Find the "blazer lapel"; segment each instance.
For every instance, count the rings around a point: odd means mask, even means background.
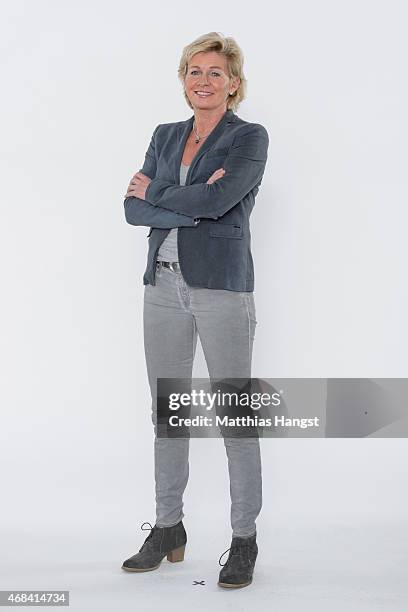
[[[194,120],[194,115],[178,127],[177,133],[178,141],[176,153],[174,157],[174,174],[175,184],[180,185],[180,166],[183,154],[188,137],[192,129],[193,124]]]
[[[193,159],[189,168],[186,179],[186,185],[189,184],[189,179],[202,155],[212,147],[215,143],[227,124],[235,121],[236,116],[231,109],[230,109],[225,112],[223,116],[199,149]],[[180,185],[180,166],[187,140],[193,128],[194,118],[194,114],[178,128],[178,147],[175,156],[174,176],[176,184]]]

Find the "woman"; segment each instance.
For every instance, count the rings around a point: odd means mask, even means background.
[[[189,438],[170,439],[157,436],[157,377],[191,379],[197,336],[199,335],[211,379],[250,378],[253,341],[255,333],[254,274],[250,243],[249,219],[262,178],[267,160],[268,134],[262,125],[244,121],[234,113],[245,96],[246,82],[243,72],[243,55],[234,39],[212,32],[202,36],[184,48],[179,67],[179,77],[183,85],[186,102],[195,113],[188,121],[158,125],[154,131],[142,170],[133,176],[127,191],[124,207],[127,221],[132,224],[150,226],[147,266],[144,276],[144,337],[146,360],[152,399],[152,418],[155,434],[156,523],[138,553],[125,561],[122,568],[129,571],[146,571],[156,569],[166,555],[169,561],[182,561],[187,538],[183,523],[183,495],[189,476]],[[251,583],[257,554],[255,521],[262,506],[261,465],[259,439],[255,437],[238,439],[224,437],[230,481],[232,540],[229,557],[221,570],[218,585],[226,587],[242,587]]]

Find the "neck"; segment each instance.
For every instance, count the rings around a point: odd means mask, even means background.
[[[194,115],[195,121],[195,126],[197,131],[199,135],[205,135],[212,131],[212,130],[219,122],[224,115],[227,110],[226,106],[225,108],[208,109],[195,109]]]

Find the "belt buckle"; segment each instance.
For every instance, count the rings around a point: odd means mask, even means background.
[[[179,270],[179,266],[178,262],[170,262],[170,268],[172,271],[177,273]]]

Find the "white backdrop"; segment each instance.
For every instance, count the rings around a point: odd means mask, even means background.
[[[121,561],[137,551],[147,533],[138,531],[143,520],[154,524],[153,439],[142,335],[143,277],[147,251],[147,229],[125,224],[122,201],[130,176],[140,168],[153,130],[156,124],[187,119],[193,113],[184,100],[176,69],[183,46],[212,29],[234,37],[244,52],[249,95],[236,113],[243,119],[263,124],[270,134],[269,161],[251,220],[258,327],[254,348],[253,377],[407,377],[407,334],[407,123],[406,38],[407,5],[403,1],[299,0],[196,4],[182,0],[158,3],[77,1],[66,2],[9,0],[1,3],[1,281],[1,364],[2,541],[2,588],[70,588],[74,610],[107,609],[120,600],[123,610],[133,605],[132,588],[148,610],[163,603],[176,607],[178,594],[197,597],[189,579],[180,586],[176,567],[167,567],[142,578],[120,572]],[[316,554],[317,535],[304,545],[312,523],[323,544],[344,525],[366,534],[361,553],[372,560],[381,524],[390,564],[373,566],[365,594],[357,593],[364,571],[356,569],[344,589],[395,610],[403,587],[396,555],[406,555],[405,519],[408,507],[406,483],[407,444],[405,439],[311,440],[263,440],[264,504],[258,523],[260,552],[258,584],[243,590],[246,604],[280,596],[280,611],[310,597],[315,610],[327,609],[327,597],[338,596],[338,575],[303,578],[314,567],[323,570],[333,553]],[[218,556],[230,545],[229,500],[226,458],[221,440],[191,440],[191,477],[185,499],[186,527],[190,536],[191,558],[207,564],[207,605],[221,596],[215,589]],[[199,346],[194,376],[208,375]],[[307,586],[320,580],[327,586],[320,599]],[[339,572],[359,555],[337,556]],[[296,554],[306,546],[304,566],[294,572]],[[344,549],[357,541],[349,530]],[[168,588],[175,597],[168,604]]]

